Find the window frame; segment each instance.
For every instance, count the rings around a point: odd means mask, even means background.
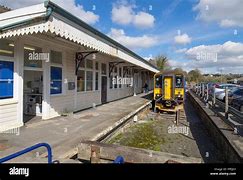
[[[1,98],[0,97],[0,102],[4,101],[13,100],[15,97],[15,72],[16,64],[13,58],[14,57],[10,57],[6,56],[7,57],[9,57],[5,59],[4,57],[3,59],[1,55],[0,57],[0,61],[4,62],[11,63],[13,64],[12,75],[12,95],[11,97]],[[8,58],[11,58],[11,60],[9,59]]]
[[[49,53],[51,54],[51,52],[52,51],[56,51],[61,52],[62,56],[62,64],[56,63],[51,62],[51,56],[50,54],[50,91],[49,89],[50,96],[59,96],[64,95],[64,55],[65,55],[63,51],[59,51],[55,49],[50,49]],[[62,78],[61,85],[62,89],[61,93],[53,94],[51,94],[51,67],[61,68]]]
[[[37,46],[38,45],[28,44],[24,43],[23,48],[23,52],[24,56],[23,59],[24,57],[23,62],[24,60],[23,65],[24,70],[31,70],[38,71],[42,71],[44,66],[43,60],[41,60],[41,67],[35,67],[29,66],[25,66],[25,47],[32,48],[37,48],[41,49],[41,52],[39,53],[43,53],[43,47]]]
[[[85,83],[84,91],[77,91],[76,89],[77,93],[83,93],[92,92],[99,91],[100,87],[99,88],[99,83],[100,79],[99,81],[100,76],[99,78],[100,68],[101,68],[100,65],[99,61],[94,60],[92,59],[88,59],[88,58],[84,60],[84,67],[82,67],[80,66],[78,70],[83,70],[85,73],[85,81],[84,85]],[[92,72],[92,90],[87,91],[87,72]],[[92,69],[87,67],[87,60],[93,61],[92,62]],[[95,78],[97,71],[98,73],[98,90],[96,90],[96,84],[95,86],[96,80],[96,76]],[[96,63],[98,63],[98,70],[96,70]],[[76,76],[76,82],[77,80],[77,74]]]
[[[94,77],[93,78],[94,82],[94,86],[93,90],[95,91],[99,91],[100,87],[99,85],[100,79],[100,65],[99,61],[94,61]],[[96,89],[96,75],[98,72],[98,77],[97,81],[98,79],[98,85],[97,83],[98,89]],[[98,69],[96,69],[96,65],[98,65]]]
[[[11,42],[14,44],[14,56],[6,56],[0,55],[0,60],[3,61],[12,62],[14,63],[13,72],[13,97],[4,99],[0,99],[0,105],[5,104],[13,103],[17,103],[18,101],[17,96],[17,92],[16,90],[18,86],[16,83],[17,78],[16,75],[18,63],[17,65],[16,61],[16,57],[17,55],[16,50],[17,52],[16,42],[14,41]]]

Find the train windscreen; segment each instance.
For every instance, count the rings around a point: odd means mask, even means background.
[[[175,87],[178,88],[183,88],[184,84],[183,86],[183,76],[179,75],[176,75],[175,80]]]
[[[161,75],[157,75],[156,77],[155,75],[155,88],[162,88],[162,76]]]

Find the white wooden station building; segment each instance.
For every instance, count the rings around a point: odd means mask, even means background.
[[[44,3],[36,5],[0,13],[0,131],[6,130],[22,126],[26,116],[40,116],[43,120],[52,118],[70,112],[74,112],[94,106],[126,97],[142,92],[143,86],[146,82],[151,90],[153,86],[153,77],[154,73],[158,72],[158,69],[136,54],[122,45],[85,23],[81,20],[50,1],[45,1]],[[112,81],[115,77],[121,80],[133,78],[132,86],[126,83],[119,83],[117,84]]]

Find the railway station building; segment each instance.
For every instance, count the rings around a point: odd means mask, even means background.
[[[0,131],[6,130],[23,126],[26,116],[38,116],[44,120],[59,116],[65,113],[76,112],[81,110],[136,94],[141,93],[143,85],[147,82],[149,89],[153,89],[153,75],[158,72],[158,69],[130,50],[87,24],[81,20],[50,1],[46,1],[41,4],[0,13]]]

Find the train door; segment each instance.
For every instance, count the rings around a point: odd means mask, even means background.
[[[172,92],[173,84],[172,85],[173,81],[173,77],[171,76],[165,76],[164,79],[164,84],[163,82],[164,86],[164,99],[168,100],[171,99],[172,99],[173,93],[172,95],[173,90]]]

